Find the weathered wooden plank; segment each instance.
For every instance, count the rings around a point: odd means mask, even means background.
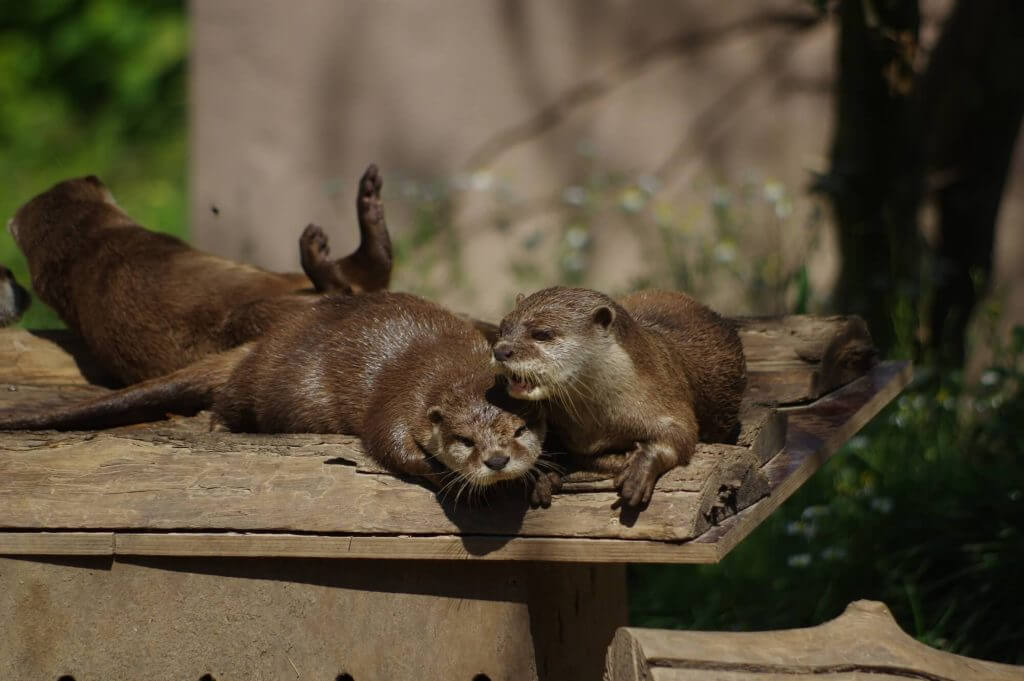
[[[209,433],[206,415],[101,432],[73,433],[0,433],[0,526],[21,530],[110,529],[155,552],[167,540],[183,551],[237,551],[246,556],[248,543],[311,552],[316,541],[324,540],[324,555],[357,545],[363,556],[394,554],[389,545],[417,546],[407,549],[418,557],[444,558],[460,551],[471,557],[537,560],[697,562],[717,561],[782,501],[845,440],[901,389],[909,378],[909,365],[889,363],[804,410],[775,411],[759,406],[747,395],[738,447],[701,444],[692,464],[664,476],[651,507],[639,513],[619,508],[609,481],[570,482],[550,510],[527,510],[522,492],[491,499],[481,506],[441,504],[430,490],[384,473],[360,451],[356,438],[340,435],[252,435]],[[61,381],[50,381],[37,363],[28,362],[36,384],[10,384],[5,396],[15,404],[65,401],[93,388],[58,371]],[[0,354],[20,364],[38,343],[53,343],[15,330],[19,343],[0,343]],[[770,488],[773,495],[728,518]],[[802,430],[787,434],[786,421],[797,416]],[[785,438],[787,450],[759,468]],[[68,355],[50,349],[51,361],[69,363]],[[0,369],[0,382],[9,374]]]
[[[788,426],[788,418],[785,413],[775,408],[758,405],[747,399],[741,407],[740,416],[740,424],[741,428],[737,440],[738,445],[750,448],[756,460],[763,464],[773,457],[781,450],[785,443]]]
[[[691,541],[680,543],[659,541],[561,537],[549,538],[541,520],[531,528],[517,530],[518,535],[504,534],[496,523],[486,533],[473,536],[410,536],[404,533],[393,536],[330,536],[302,534],[268,533],[269,527],[252,534],[200,531],[186,533],[121,530],[114,536],[119,552],[147,555],[295,555],[332,557],[532,560],[586,562],[710,563],[720,559],[778,506],[851,435],[904,387],[911,373],[908,363],[884,363],[861,379],[809,407],[789,412],[797,415],[800,429],[790,432],[785,450],[770,462],[772,494]],[[286,443],[276,442],[277,436],[263,438],[266,450],[252,457],[285,461],[300,460],[323,464],[326,450],[335,455],[346,447],[342,436],[285,436]],[[387,477],[360,473],[357,464],[328,465],[353,471],[353,478]],[[566,495],[556,499],[554,509],[561,505],[570,513],[576,495]],[[180,448],[180,433],[171,432],[161,447]],[[62,434],[76,442],[105,434],[99,433]],[[601,516],[606,522],[616,522],[616,514],[607,506]],[[26,434],[26,445],[35,437],[37,446],[46,444],[46,436]],[[647,509],[639,517],[659,518],[657,509]],[[401,487],[417,489],[429,497],[429,491],[396,480]],[[3,544],[0,534],[0,553],[18,553]],[[390,509],[403,506],[401,497],[399,503],[388,502]],[[74,504],[70,508],[80,511],[88,506]],[[539,528],[543,536],[529,536]],[[0,494],[0,508],[7,500]],[[828,438],[833,429],[838,437]],[[133,506],[134,498],[123,503]],[[347,457],[359,456],[350,450]]]
[[[715,545],[692,542],[678,543],[638,540],[557,538],[518,536],[371,536],[305,535],[274,533],[234,533],[116,532],[114,539],[116,555],[239,557],[269,557],[344,558],[438,560],[481,560],[589,563],[714,563],[720,559]],[[0,543],[0,555],[8,553]]]
[[[847,330],[852,321],[855,325],[857,317],[843,316],[788,315],[779,317],[740,317],[734,319],[744,348],[744,352],[748,362],[760,362],[800,360],[812,363],[820,363],[824,356],[826,347],[837,336]]]
[[[660,679],[676,681],[696,681],[711,678],[760,680],[830,678],[868,679],[889,678],[912,678],[933,681],[1019,681],[1024,678],[1024,668],[963,657],[933,649],[915,640],[901,630],[884,604],[871,601],[855,601],[839,617],[816,627],[755,633],[674,631],[625,627],[618,630],[607,655],[605,681],[638,681],[642,679]]]
[[[112,555],[114,551],[114,533],[101,531],[79,532],[45,532],[0,532],[0,554],[23,555]]]
[[[0,527],[22,529],[152,529],[255,530],[366,534],[489,534],[682,540],[699,535],[709,524],[701,515],[702,491],[667,491],[657,494],[645,513],[616,509],[618,497],[613,491],[570,494],[571,502],[553,504],[550,509],[529,509],[523,487],[490,496],[485,505],[469,505],[465,496],[456,504],[457,492],[451,492],[442,504],[427,487],[387,475],[360,474],[348,461],[358,456],[350,446],[314,445],[320,456],[282,456],[280,444],[249,447],[247,436],[218,437],[217,448],[173,438],[170,442],[141,431],[44,434],[6,433],[0,448]]]
[[[66,385],[95,383],[109,386],[113,385],[100,367],[90,356],[82,341],[67,331],[30,331],[18,328],[0,329],[0,383],[32,385]]]
[[[719,544],[722,556],[726,554],[786,500],[852,436],[865,425],[908,384],[912,376],[912,367],[909,362],[889,361],[880,364],[863,377],[807,406],[788,410],[788,427],[786,444],[783,451],[766,464],[764,470],[769,479],[772,493],[733,517],[710,529],[695,541]]]

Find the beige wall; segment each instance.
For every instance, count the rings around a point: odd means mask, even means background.
[[[804,0],[767,0],[762,2],[585,0],[545,1],[455,0],[416,2],[193,0],[192,226],[196,242],[206,249],[273,268],[296,269],[296,237],[307,221],[324,224],[338,254],[355,244],[352,194],[363,167],[372,159],[383,169],[390,228],[405,257],[394,286],[421,292],[481,316],[499,316],[514,293],[562,280],[566,264],[583,264],[582,282],[614,292],[638,283],[673,285],[665,238],[675,243],[674,259],[705,267],[690,278],[692,290],[728,312],[785,310],[792,291],[752,298],[744,293],[757,275],[768,280],[806,260],[816,301],[826,297],[837,262],[827,212],[805,192],[812,171],[826,170],[831,123],[831,92],[836,31],[832,22],[801,25],[808,11]],[[441,181],[448,202],[435,223],[452,228],[432,244],[414,244],[424,193]],[[575,187],[604,183],[597,202],[583,209],[565,202]],[[1023,247],[1004,235],[1000,239],[1000,276],[1010,278],[1002,252]],[[727,209],[739,233],[731,234],[715,216],[716,206]],[[618,208],[622,198],[643,203],[634,216]],[[940,15],[946,0],[926,2],[930,16]],[[1019,209],[1007,208],[1005,218],[1020,221]],[[1019,173],[1014,193],[1024,196]]]

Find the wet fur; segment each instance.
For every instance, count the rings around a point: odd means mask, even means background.
[[[500,369],[510,376],[526,377],[533,395],[544,402],[550,424],[560,440],[572,454],[593,456],[610,455],[619,470],[615,481],[624,500],[631,505],[648,503],[657,478],[672,467],[689,462],[698,440],[717,441],[733,439],[738,429],[738,411],[746,380],[745,361],[736,328],[710,309],[682,293],[646,290],[615,300],[592,290],[557,287],[543,290],[519,301],[514,311],[503,319],[494,351]]]
[[[379,201],[380,179],[373,165],[362,179],[357,199],[362,239],[358,252],[337,262],[327,259],[326,239],[318,228],[309,226],[300,243],[303,264],[309,266],[309,275],[273,273],[197,251],[177,238],[143,229],[119,208],[107,188],[94,176],[62,182],[21,206],[8,226],[28,262],[34,290],[86,344],[103,367],[121,382],[130,383],[163,375],[258,337],[284,316],[295,314],[312,302],[311,280],[317,290],[364,291],[386,286],[390,272],[390,245]],[[358,260],[357,269],[339,263]]]

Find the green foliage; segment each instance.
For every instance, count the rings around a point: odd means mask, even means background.
[[[999,364],[984,372],[977,388],[966,388],[961,375],[920,370],[915,384],[856,437],[720,565],[703,567],[670,566],[636,567],[631,574],[632,622],[637,625],[694,629],[764,629],[809,626],[835,616],[853,599],[870,598],[887,602],[904,629],[928,644],[964,655],[1024,664],[1024,582],[1020,578],[1024,555],[1024,444],[1019,435],[1024,420],[1024,373],[1021,369],[1024,329],[1017,328],[1012,348]]]
[[[159,0],[143,3],[120,0],[35,0],[23,3],[6,3],[0,18],[0,126],[0,175],[6,180],[0,188],[0,215],[6,221],[22,202],[60,180],[92,173],[105,181],[128,213],[150,228],[181,234],[185,232],[185,63],[187,40],[183,0]],[[6,230],[0,237],[0,262],[10,267],[21,282],[28,284],[27,266]],[[36,299],[23,323],[36,328],[59,325],[53,313]]]

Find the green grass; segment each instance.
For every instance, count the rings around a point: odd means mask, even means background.
[[[60,180],[94,173],[106,182],[128,214],[151,229],[182,235],[186,234],[186,203],[185,58],[188,40],[182,0],[157,0],[143,4],[122,0],[43,0],[9,5],[0,17],[0,132],[0,178],[0,215],[5,223],[21,204]],[[12,269],[21,283],[29,285],[27,266],[5,229],[0,237],[0,262]],[[61,325],[52,312],[36,299],[22,323],[37,328]]]
[[[1020,578],[1024,557],[1024,445],[1017,434],[1024,419],[1023,378],[1015,358],[1011,365],[989,369],[978,389],[966,389],[959,375],[937,376],[919,368],[919,380],[848,444],[770,518],[717,566],[637,566],[630,571],[632,623],[639,626],[718,630],[760,630],[811,626],[838,615],[850,601],[863,598],[885,601],[907,633],[930,645],[957,653],[1018,664],[1024,663],[1024,581]]]

